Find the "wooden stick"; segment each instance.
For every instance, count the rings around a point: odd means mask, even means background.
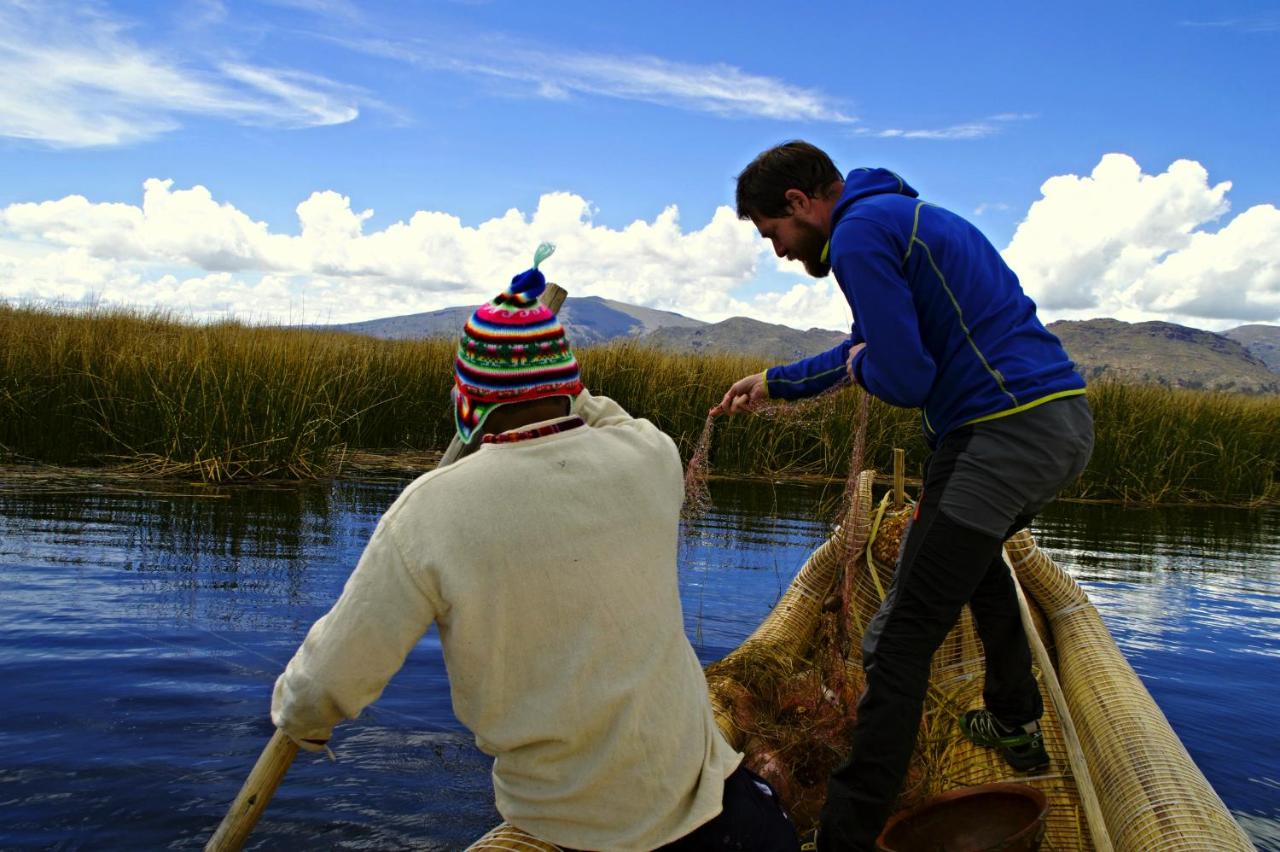
[[[552,314],[558,314],[563,304],[567,297],[567,291],[554,282],[548,282],[543,293],[539,298],[540,302],[551,310]]]
[[[288,770],[298,751],[298,746],[282,731],[277,729],[259,757],[250,774],[213,835],[205,846],[205,852],[239,852]],[[568,294],[558,284],[548,283],[539,300],[557,314]],[[455,461],[464,448],[456,433],[437,467],[442,467]]]
[[[298,751],[298,746],[281,730],[277,729],[255,764],[251,772],[216,831],[205,846],[206,852],[238,852],[253,829],[266,806],[281,782]]]
[[[1031,650],[1042,673],[1044,683],[1059,717],[1063,731],[1068,760],[1079,794],[1095,849],[1099,852],[1114,852],[1082,747],[1055,669],[1032,618],[1029,606],[1007,552],[1004,557],[1012,576],[1018,601],[1021,619]]]
[[[901,509],[905,503],[905,451],[900,448],[893,448],[893,484],[894,492],[893,505],[894,509]]]

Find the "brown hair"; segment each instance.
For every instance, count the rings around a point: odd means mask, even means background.
[[[778,219],[790,214],[791,208],[785,197],[786,190],[799,189],[811,198],[822,198],[827,196],[833,184],[842,181],[843,177],[827,154],[812,144],[799,140],[792,140],[768,149],[757,156],[737,177],[736,202],[739,219],[749,219],[754,215]]]

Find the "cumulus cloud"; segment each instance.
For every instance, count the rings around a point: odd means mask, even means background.
[[[235,316],[254,321],[345,322],[483,302],[530,262],[532,248],[545,239],[558,243],[548,274],[578,296],[595,295],[714,321],[739,315],[800,327],[845,328],[851,316],[833,279],[809,280],[796,264],[778,260],[752,227],[723,206],[705,223],[685,224],[674,206],[620,228],[601,225],[589,200],[570,192],[545,193],[531,212],[515,209],[473,225],[447,212],[424,210],[374,231],[369,226],[373,213],[334,191],[316,191],[296,205],[296,227],[284,232],[256,219],[201,186],[177,187],[169,180],[149,179],[138,203],[93,201],[78,195],[0,207],[0,299],[94,301],[171,309],[200,318]],[[1264,203],[1229,218],[1228,182],[1213,183],[1196,161],[1177,161],[1160,174],[1145,174],[1131,156],[1110,153],[1088,174],[1050,177],[1004,253],[1047,319],[1110,316],[1128,320],[1165,319],[1208,328],[1280,320],[1280,209]]]
[[[767,322],[779,323],[801,329],[820,328],[847,331],[852,324],[852,314],[848,304],[833,277],[795,283],[783,292],[769,292],[758,294],[742,314]]]
[[[141,203],[93,202],[79,195],[0,208],[0,296],[22,299],[49,297],[70,301],[93,299],[137,305],[160,305],[206,317],[242,312],[249,318],[283,320],[304,312],[317,321],[346,321],[429,310],[485,300],[531,262],[532,248],[545,239],[558,244],[552,274],[576,295],[596,295],[716,320],[757,310],[732,292],[754,278],[766,244],[725,206],[716,211],[709,222],[693,230],[682,226],[675,206],[616,230],[593,222],[594,207],[581,196],[563,192],[545,194],[530,215],[515,209],[471,227],[446,212],[424,210],[380,230],[365,232],[372,211],[352,208],[350,198],[331,191],[317,191],[297,205],[298,232],[282,234],[200,187],[175,188],[171,180],[146,180]]]
[[[1280,319],[1280,212],[1273,204],[1256,205],[1216,228],[1229,211],[1230,181],[1211,184],[1205,167],[1193,160],[1177,160],[1161,174],[1145,174],[1132,156],[1108,153],[1087,176],[1067,175],[1052,177],[1041,186],[1041,198],[1032,205],[1003,254],[1046,314],[1069,317],[1106,315],[1127,319],[1171,319],[1215,325]]]
[[[177,128],[183,116],[217,117],[247,124],[293,128],[345,123],[358,116],[361,91],[315,75],[289,69],[261,67],[247,63],[221,63],[202,68],[194,59],[143,47],[128,37],[128,25],[86,6],[51,2],[0,5],[0,78],[21,83],[0,87],[0,136],[30,140],[57,147],[110,146],[140,141]]]

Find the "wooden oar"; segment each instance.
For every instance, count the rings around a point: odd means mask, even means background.
[[[213,835],[205,846],[205,852],[239,852],[288,770],[298,751],[298,746],[282,731],[277,729],[259,757],[248,777]],[[558,313],[568,293],[555,283],[548,283],[539,300],[554,313]],[[456,434],[436,467],[442,467],[455,461],[464,447]]]
[[[1055,669],[1032,618],[1029,606],[1014,569],[1006,552],[1004,559],[1010,570],[1017,595],[1021,619],[1031,650],[1042,673],[1042,677],[1062,726],[1068,760],[1077,788],[1096,852],[1114,852],[1082,747]]]

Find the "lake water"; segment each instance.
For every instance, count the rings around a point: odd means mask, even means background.
[[[267,715],[271,685],[313,621],[328,610],[377,521],[406,481],[349,482],[288,488],[178,489],[165,495],[80,488],[76,493],[27,493],[0,477],[0,687],[5,709],[0,729],[0,848],[199,848],[211,833],[272,731]],[[1275,510],[1142,510],[1064,504],[1052,506],[1033,527],[1042,546],[1086,586],[1118,642],[1209,779],[1261,849],[1280,850],[1280,695],[1280,513]],[[335,735],[336,762],[301,754],[250,841],[250,848],[460,849],[495,823],[487,760],[452,716],[438,640],[431,631],[375,706]],[[687,531],[682,550],[681,581],[686,630],[705,663],[721,657],[755,627],[822,536],[834,494],[818,488],[720,482],[712,486],[716,509]]]

